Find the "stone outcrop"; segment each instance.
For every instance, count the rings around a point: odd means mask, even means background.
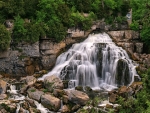
[[[81,105],[85,105],[86,103],[89,99],[89,98],[87,94],[80,91],[74,90],[66,90],[66,92],[68,96],[70,101],[77,104]]]
[[[49,94],[45,94],[41,96],[41,104],[47,108],[51,110],[58,111],[60,109],[61,103],[60,99],[57,98]]]
[[[27,76],[26,79],[26,84],[28,85],[32,85],[36,82],[36,78],[32,76]]]
[[[63,83],[62,80],[58,77],[54,75],[53,75],[46,77],[44,80],[44,84],[47,89],[51,92],[53,92],[54,89],[63,89],[64,85],[63,87]]]
[[[45,93],[34,88],[29,88],[27,92],[29,97],[32,99],[33,99],[40,102],[40,100],[41,96]]]
[[[128,86],[122,86],[117,90],[113,90],[109,92],[108,91],[109,97],[109,102],[113,103],[117,103],[116,102],[120,96],[125,99],[126,99],[132,96],[136,96],[134,95],[138,93],[136,92],[138,92],[143,88],[142,84],[144,83],[141,82],[133,82],[130,86],[126,87]]]
[[[108,31],[108,33],[116,43],[117,45],[121,46],[131,54],[136,53],[137,53],[141,54],[143,50],[143,43],[141,42],[140,41],[139,33],[132,30],[125,30],[121,31]]]

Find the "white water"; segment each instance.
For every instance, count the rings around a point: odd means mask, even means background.
[[[41,113],[49,113],[50,111],[46,108],[41,105],[43,104],[41,104],[36,101],[34,101],[35,104],[38,110],[40,110]]]
[[[121,76],[121,84],[119,85],[127,85],[131,84],[134,80],[134,76],[138,76],[136,73],[135,67],[136,67],[129,58],[125,50],[124,50],[120,47],[116,46],[112,41],[110,37],[105,33],[101,34],[97,34],[89,35],[89,36],[84,42],[75,44],[66,52],[61,54],[57,59],[56,64],[52,71],[45,75],[41,78],[38,79],[43,81],[45,77],[53,75],[57,75],[59,77],[63,80],[69,80],[68,84],[69,88],[73,88],[78,85],[83,86],[89,86],[95,89],[99,89],[102,88],[107,90],[111,90],[118,87],[118,81],[116,81],[116,75],[118,71],[117,70],[118,61],[122,59],[123,61],[124,69],[121,70],[121,75],[119,75],[119,77]],[[128,70],[128,80],[124,80],[126,74],[127,68]],[[101,56],[102,58],[100,62],[98,59],[98,55],[101,51]]]
[[[16,88],[16,86],[14,85],[10,85],[10,90],[8,90],[6,91],[12,94],[17,94],[18,89],[17,91]]]

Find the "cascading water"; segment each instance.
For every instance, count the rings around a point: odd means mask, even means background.
[[[62,79],[63,80],[68,80],[68,86],[69,88],[73,88],[76,86],[89,86],[96,89],[103,88],[107,90],[111,90],[114,88],[116,88],[121,85],[127,85],[131,84],[134,80],[134,76],[138,76],[135,69],[136,66],[134,65],[132,60],[130,60],[125,50],[124,50],[120,47],[116,46],[112,41],[110,37],[105,33],[101,34],[91,34],[85,41],[81,43],[75,44],[66,52],[61,54],[57,59],[56,64],[53,70],[41,78],[39,78],[39,80],[43,80],[46,76],[56,75]]]

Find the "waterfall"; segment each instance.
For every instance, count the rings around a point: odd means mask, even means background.
[[[112,39],[105,33],[101,34],[91,34],[86,40],[81,43],[77,43],[72,46],[67,52],[61,54],[57,59],[56,64],[52,71],[45,75],[41,78],[38,79],[43,81],[46,76],[56,75],[62,79],[63,80],[68,80],[68,86],[69,88],[73,88],[76,86],[89,86],[94,89],[94,88],[98,89],[102,88],[107,90],[111,90],[118,87],[118,86],[131,84],[134,80],[134,76],[138,76],[135,69],[136,65],[133,62],[129,57],[125,50],[124,50],[120,47],[116,46],[114,42],[112,42]]]

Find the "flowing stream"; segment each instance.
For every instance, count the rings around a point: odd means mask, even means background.
[[[45,77],[53,75],[57,75],[59,77],[63,80],[69,81],[68,84],[68,88],[73,88],[77,86],[89,86],[94,89],[102,89],[111,90],[118,87],[119,86],[126,85],[130,85],[134,80],[134,76],[138,76],[136,72],[136,65],[129,57],[125,50],[124,50],[120,47],[116,46],[116,45],[109,36],[109,35],[105,33],[99,34],[91,34],[86,40],[81,43],[77,43],[72,46],[67,52],[61,54],[57,59],[55,66],[52,71],[45,75],[41,78],[38,79],[43,81]]]

